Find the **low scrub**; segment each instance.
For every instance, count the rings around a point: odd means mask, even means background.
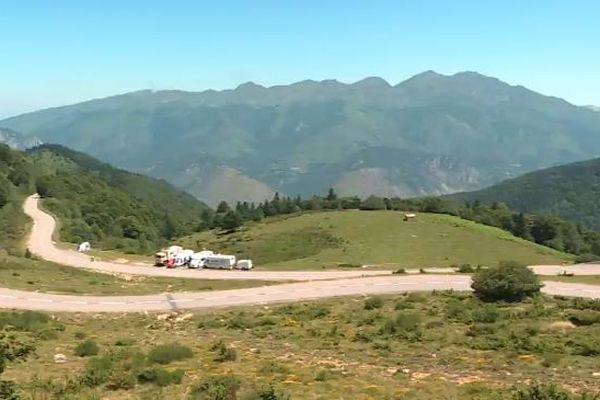
[[[596,324],[600,323],[600,312],[591,311],[583,310],[579,310],[577,311],[573,311],[569,313],[568,317],[569,321],[575,325],[580,326],[587,326]]]
[[[237,353],[235,349],[230,347],[226,345],[224,341],[220,340],[214,344],[210,349],[216,354],[214,360],[214,361],[219,362],[235,361],[237,358]]]
[[[382,308],[384,304],[384,299],[380,297],[372,297],[365,300],[364,307],[365,310],[370,310]]]
[[[202,382],[192,387],[188,395],[187,400],[233,400],[237,399],[237,394],[241,387],[241,382],[239,378],[232,376],[214,376],[206,379]]]
[[[82,357],[86,357],[98,355],[99,351],[99,346],[94,340],[89,339],[80,343],[75,349],[75,355]]]
[[[163,364],[168,364],[172,362],[179,361],[189,358],[193,357],[193,352],[189,347],[185,346],[175,343],[169,344],[164,344],[156,346],[148,353],[148,360],[154,363]]]
[[[162,387],[172,385],[180,384],[183,378],[184,374],[184,370],[178,369],[171,371],[158,367],[153,368],[145,369],[138,374],[137,378],[139,383],[152,383]]]

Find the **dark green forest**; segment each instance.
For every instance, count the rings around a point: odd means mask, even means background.
[[[2,230],[0,246],[13,253],[23,252],[21,244],[27,225],[27,218],[22,211],[22,202],[27,195],[36,191],[43,196],[43,206],[60,218],[60,239],[70,242],[91,241],[95,247],[120,249],[126,252],[150,252],[174,237],[188,234],[201,228],[201,215],[208,207],[190,195],[174,188],[165,182],[120,170],[85,155],[60,146],[44,145],[24,153],[12,150],[5,146],[0,146],[0,226]]]
[[[505,203],[515,210],[523,212],[544,215],[555,215],[573,221],[591,229],[600,230],[600,210],[598,206],[600,199],[600,158],[546,169],[530,173],[517,178],[504,181],[498,184],[479,191],[459,194],[448,196],[455,199],[473,201],[477,200],[488,203],[496,201]]]

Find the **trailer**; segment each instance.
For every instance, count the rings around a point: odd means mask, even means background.
[[[224,269],[228,269],[230,270],[234,268],[236,264],[236,257],[232,255],[215,254],[207,256],[204,262],[204,268]]]
[[[193,254],[190,261],[188,265],[188,268],[193,269],[201,269],[205,267],[206,258],[215,254],[211,251],[208,251],[204,250]]]
[[[239,260],[236,265],[236,268],[242,270],[249,270],[253,268],[252,260],[248,259],[241,259],[243,260]]]

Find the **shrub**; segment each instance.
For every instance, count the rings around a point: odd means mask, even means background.
[[[236,350],[228,346],[221,340],[214,344],[210,349],[216,353],[214,361],[218,362],[235,361],[237,358],[237,354]]]
[[[181,369],[177,369],[173,371],[169,371],[163,368],[157,367],[152,368],[141,371],[138,375],[138,382],[143,383],[153,383],[157,385],[162,387],[176,384],[180,384],[182,380],[185,372]]]
[[[81,383],[86,386],[91,387],[99,386],[107,381],[113,368],[113,363],[111,359],[107,356],[100,357],[93,357],[87,362],[85,370],[81,378]]]
[[[273,386],[269,386],[269,387],[261,390],[247,397],[246,396],[246,400],[289,400],[290,396],[285,394],[276,392]]]
[[[600,399],[600,395],[591,395],[587,393],[582,393],[577,395],[573,395],[567,392],[562,391],[552,384],[548,385],[535,384],[524,389],[517,389],[512,396],[514,400],[592,400]]]
[[[74,337],[77,339],[82,340],[86,338],[86,333],[81,331],[78,331],[74,333]]]
[[[82,342],[75,348],[75,355],[82,357],[94,356],[98,354],[99,352],[99,348],[96,342],[90,339],[89,339]]]
[[[406,269],[404,268],[399,268],[392,273],[394,274],[406,274]]]
[[[455,270],[460,273],[473,273],[475,272],[475,268],[474,268],[469,264],[462,264]]]
[[[421,334],[419,329],[420,327],[421,320],[418,314],[414,313],[404,313],[400,312],[393,317],[386,320],[381,329],[382,334],[392,335],[401,337],[405,339],[414,340],[420,338]]]
[[[576,262],[574,263],[584,263],[595,262],[600,261],[600,256],[593,254],[585,253],[587,254],[581,254],[576,256],[574,261]]]
[[[24,331],[33,332],[46,326],[49,321],[49,316],[41,312],[29,311],[22,312],[0,312],[0,329],[9,326],[18,331]]]
[[[235,400],[237,397],[237,392],[239,391],[241,384],[240,380],[236,377],[232,376],[217,376],[215,377],[211,377],[192,387],[188,396],[188,400]]]
[[[473,281],[471,286],[476,296],[482,300],[487,301],[506,301],[511,302],[520,301],[527,297],[532,296],[540,292],[542,285],[536,275],[524,265],[516,262],[504,262],[495,267],[479,271],[473,275]]]
[[[570,312],[568,317],[569,321],[575,325],[580,326],[587,326],[595,324],[600,322],[600,313],[593,311],[581,310],[583,311],[574,311]]]
[[[121,368],[116,368],[118,369],[113,369],[109,376],[106,384],[106,388],[110,390],[129,390],[134,388],[136,383],[135,376],[128,371],[124,370]]]
[[[372,297],[365,300],[364,305],[364,309],[367,310],[379,309],[379,308],[383,307],[384,303],[384,302],[383,298],[379,297]]]
[[[188,347],[175,343],[169,344],[164,344],[156,346],[148,353],[148,359],[152,362],[160,364],[168,364],[175,361],[179,361],[184,359],[191,358],[193,354],[192,350]]]

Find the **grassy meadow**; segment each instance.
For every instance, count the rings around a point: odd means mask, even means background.
[[[26,362],[10,364],[2,379],[17,380],[28,399],[185,399],[189,400],[212,399],[315,399],[365,400],[370,399],[428,400],[432,399],[497,400],[513,399],[512,388],[539,381],[552,382],[567,393],[598,390],[598,357],[600,353],[600,303],[596,301],[543,297],[516,304],[485,304],[466,293],[441,292],[427,295],[417,293],[381,297],[334,299],[325,301],[179,314],[78,314],[0,313],[0,326],[11,324],[11,335],[35,343],[37,350]],[[55,364],[52,358],[58,353],[66,355],[66,363]],[[280,397],[260,397],[270,386]],[[214,393],[226,393],[229,397],[219,397]]]
[[[392,211],[333,211],[272,218],[260,223],[251,224],[234,233],[224,234],[213,231],[200,233],[180,240],[183,245],[193,248],[203,247],[213,250],[253,259],[256,265],[263,268],[279,269],[319,268],[367,265],[387,267],[419,268],[424,267],[443,267],[465,264],[491,265],[508,258],[529,264],[559,264],[571,259],[568,255],[516,237],[502,230],[447,215],[429,214],[419,214],[414,221],[403,222],[403,213]]]

